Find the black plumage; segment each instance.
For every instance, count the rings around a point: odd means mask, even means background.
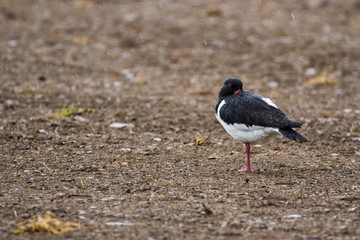
[[[244,124],[248,126],[253,126],[253,125],[266,127],[283,128],[289,127],[293,128],[302,126],[301,124],[290,120],[283,111],[270,105],[264,101],[262,96],[248,92],[242,92],[226,97],[226,107],[221,109],[220,114],[222,120],[228,124],[232,124],[236,123],[240,124]],[[217,106],[217,108],[221,101],[220,97]]]
[[[226,131],[238,141],[245,143],[248,154],[248,169],[243,171],[251,171],[250,166],[250,147],[249,143],[256,142],[266,139],[270,139],[280,134],[289,139],[296,141],[306,141],[307,139],[292,129],[301,127],[300,123],[290,120],[283,111],[282,111],[269,99],[253,93],[243,91],[243,85],[241,81],[234,78],[225,80],[223,88],[220,90],[218,102],[215,107],[215,115]]]

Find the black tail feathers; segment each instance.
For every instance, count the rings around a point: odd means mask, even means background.
[[[307,141],[307,138],[301,135],[291,128],[289,127],[287,128],[280,128],[279,131],[283,136],[291,140],[296,141],[302,142]]]

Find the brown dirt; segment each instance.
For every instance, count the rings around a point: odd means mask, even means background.
[[[102,1],[79,0],[75,1],[1,0],[0,5],[0,150],[0,239],[236,239],[360,239],[360,120],[360,61],[359,57],[360,35],[360,1],[311,0],[303,1],[185,1]],[[252,147],[254,173],[240,174],[237,169],[246,165],[244,147],[226,134],[214,116],[214,107],[221,84],[229,76],[243,79],[245,89],[272,98],[292,119],[304,123],[299,131],[310,140],[301,144],[282,139],[270,144]],[[61,235],[36,235],[16,236],[9,233],[18,223],[48,209],[59,219],[83,224],[84,229]],[[67,117],[58,117],[55,112],[68,107],[85,108],[84,112]],[[202,137],[206,140],[203,145],[193,146],[187,144]],[[119,129],[108,127],[117,122],[133,125]],[[116,222],[122,226],[112,226],[110,222]],[[86,186],[80,185],[89,176]],[[321,83],[308,82],[312,78]]]

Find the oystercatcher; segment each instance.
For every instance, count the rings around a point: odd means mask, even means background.
[[[308,141],[305,137],[296,132],[293,128],[297,128],[301,127],[301,124],[290,120],[283,111],[278,108],[273,101],[260,95],[249,92],[243,91],[243,84],[241,80],[234,78],[230,78],[225,81],[223,86],[219,93],[219,97],[215,109],[215,114],[217,119],[228,133],[238,142],[245,143],[247,156],[247,169],[240,169],[239,172],[251,172],[252,170],[250,166],[250,143],[266,143],[274,138],[283,136],[295,141]]]

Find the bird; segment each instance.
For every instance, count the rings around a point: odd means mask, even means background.
[[[270,99],[254,93],[243,90],[243,84],[241,80],[234,78],[230,78],[225,81],[219,93],[218,100],[215,107],[215,115],[217,119],[226,131],[229,134],[237,141],[241,143],[245,143],[247,158],[247,168],[237,170],[240,172],[252,172],[250,164],[250,144],[257,143],[267,143],[277,137],[281,137],[283,136],[291,140],[301,142],[307,141],[307,138],[296,132],[293,128],[300,128],[302,124],[289,119],[283,111]]]

